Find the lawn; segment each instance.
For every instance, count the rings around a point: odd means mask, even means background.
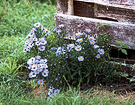
[[[0,105],[38,105],[36,104],[43,105],[110,105],[108,104],[115,105],[134,105],[135,103],[135,96],[134,92],[122,93],[118,92],[118,94],[115,89],[110,91],[110,90],[106,88],[102,85],[86,86],[79,85],[75,86],[71,86],[67,83],[66,87],[64,88],[60,88],[60,93],[55,96],[55,97],[51,99],[50,100],[48,94],[47,96],[48,88],[45,84],[39,86],[36,81],[29,78],[29,72],[30,72],[27,68],[27,60],[34,56],[34,53],[28,53],[28,54],[23,52],[24,46],[25,40],[26,42],[26,37],[29,33],[35,23],[39,22],[47,28],[48,30],[53,31],[55,27],[54,19],[54,15],[57,11],[56,6],[56,4],[51,2],[50,0],[45,1],[41,0],[3,0],[0,4],[0,60]],[[49,38],[48,38],[50,42],[49,46],[52,47],[51,46],[55,45],[55,41],[53,33],[51,31]]]

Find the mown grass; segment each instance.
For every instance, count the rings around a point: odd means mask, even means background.
[[[132,104],[134,103],[129,100],[124,101],[126,102],[121,102],[115,95],[114,93],[109,94],[103,93],[97,94],[90,91],[86,92],[82,92],[78,89],[69,87],[66,92],[65,90],[61,91],[61,93],[51,100],[47,100],[48,96],[46,95],[42,95],[43,92],[44,94],[44,89],[41,93],[41,95],[37,96],[33,95],[30,89],[34,89],[37,85],[28,81],[27,77],[29,72],[25,67],[26,62],[28,58],[32,56],[32,55],[27,54],[23,53],[23,49],[24,43],[26,39],[25,37],[33,26],[34,23],[39,22],[51,30],[53,30],[54,26],[54,19],[53,15],[56,11],[56,6],[54,5],[48,4],[48,2],[42,2],[42,3],[37,0],[20,0],[20,2],[15,2],[18,0],[8,0],[9,2],[7,9],[8,11],[5,12],[5,15],[3,15],[5,9],[6,1],[7,0],[2,0],[0,4],[0,58],[0,105],[110,105],[108,104],[115,105],[134,105]]]

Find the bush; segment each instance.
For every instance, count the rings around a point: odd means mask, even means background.
[[[112,37],[108,34],[103,31],[100,31],[101,28],[101,30],[106,27],[105,26],[101,27],[99,25],[98,29],[100,27],[99,31],[96,33],[89,29],[85,29],[84,32],[81,33],[81,32],[76,33],[76,40],[65,40],[64,37],[66,37],[67,32],[65,30],[62,26],[61,24],[56,30],[55,33],[55,39],[59,39],[57,43],[55,44],[57,48],[56,49],[55,55],[50,59],[47,60],[51,62],[51,64],[49,67],[50,72],[49,76],[50,78],[48,79],[49,83],[54,84],[54,86],[59,86],[57,85],[64,86],[66,83],[67,82],[73,85],[77,85],[80,83],[84,83],[91,84],[99,82],[104,83],[109,83],[119,79],[118,78],[116,71],[117,69],[109,61],[110,57],[109,55],[110,49],[110,45],[112,42]],[[63,77],[64,75],[65,79]],[[53,81],[52,79],[53,77]]]
[[[116,69],[113,65],[113,64],[109,63],[109,55],[111,39],[110,35],[106,33],[103,31],[96,33],[90,30],[91,29],[87,29],[82,33],[80,32],[76,33],[76,40],[65,40],[65,36],[67,35],[67,31],[65,29],[64,25],[59,25],[56,30],[53,31],[55,32],[54,36],[50,36],[50,31],[48,30],[39,23],[37,23],[33,26],[35,26],[30,32],[27,36],[27,40],[25,43],[24,52],[33,53],[34,56],[27,61],[28,67],[31,71],[29,75],[29,78],[35,78],[38,82],[38,84],[42,85],[46,81],[49,86],[53,86],[56,88],[62,87],[66,85],[67,84],[66,82],[73,85],[77,85],[80,83],[84,83],[91,84],[99,82],[105,83],[107,82],[111,82],[115,80],[117,80]],[[54,37],[54,40],[53,40],[49,42],[49,37]]]

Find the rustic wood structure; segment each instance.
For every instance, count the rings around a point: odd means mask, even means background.
[[[69,30],[71,36],[74,38],[74,33],[85,29],[86,28],[90,28],[93,30],[101,23],[105,24],[110,26],[109,31],[111,32],[115,39],[116,39],[128,45],[129,47],[129,49],[135,50],[135,0],[57,0],[57,8],[58,12],[55,14],[55,18],[56,26],[60,24],[64,24],[67,28],[67,30]]]

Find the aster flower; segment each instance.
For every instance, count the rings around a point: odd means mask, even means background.
[[[48,75],[48,73],[44,72],[42,72],[42,76],[45,77],[49,76]]]
[[[61,28],[60,30],[59,28],[57,31],[58,34],[62,32]]]
[[[37,54],[36,59],[40,59],[42,57],[38,55]]]
[[[71,49],[68,45],[66,49],[67,49],[67,52],[70,52],[71,50]]]
[[[76,37],[80,37],[82,34],[83,33],[80,32],[76,33]]]
[[[31,70],[33,71],[37,70],[37,65],[35,64],[30,67],[32,67]]]
[[[59,47],[57,48],[57,52],[61,52],[61,49],[63,48]]]
[[[40,43],[40,45],[44,45],[48,43],[47,42],[46,40],[42,40]]]
[[[36,40],[35,45],[39,46],[41,44],[39,43],[41,42],[37,41]]]
[[[30,51],[31,48],[28,46],[27,47],[27,51]]]
[[[47,63],[47,59],[44,59],[43,62],[46,63]]]
[[[31,39],[28,39],[28,43],[33,43],[33,39],[29,38]]]
[[[100,54],[98,54],[97,53],[96,58],[100,58]]]
[[[45,31],[46,35],[50,35],[50,31],[46,29]]]
[[[35,60],[35,63],[38,64],[39,62],[39,60]]]
[[[32,37],[29,35],[27,35],[26,38],[29,39]]]
[[[83,38],[79,38],[81,39],[77,39],[76,42],[81,43],[83,42]]]
[[[36,73],[34,72],[30,72],[29,75],[30,78],[36,77]]]
[[[55,97],[57,94],[59,94],[60,90],[59,89],[55,89],[54,92]]]
[[[47,64],[43,64],[43,68],[48,68],[48,65]]]
[[[85,32],[90,33],[91,31],[91,29],[85,29]]]
[[[44,41],[45,39],[45,37],[41,37],[43,38],[39,38],[39,41]]]
[[[49,86],[49,91],[53,92],[53,91],[55,88],[53,86]]]
[[[31,36],[35,35],[34,34],[34,31],[32,31],[28,34]]]
[[[35,58],[33,56],[32,58],[27,60],[27,64],[30,65],[32,65],[30,64],[35,62]]]
[[[41,85],[43,85],[44,80],[43,82],[43,80],[38,80],[38,84]]]
[[[79,61],[83,61],[84,59],[84,57],[83,56],[79,56],[78,59]]]
[[[33,40],[34,41],[35,41],[39,40],[35,37]]]
[[[23,52],[27,52],[27,47],[24,47]]]
[[[39,50],[42,51],[46,50],[45,49],[45,46],[39,46]]]
[[[26,46],[28,44],[28,40],[26,40],[25,43]]]
[[[40,63],[43,64],[44,63],[44,59],[40,59]]]
[[[44,70],[40,67],[39,66],[37,70],[40,72],[42,72]]]
[[[81,51],[82,48],[81,45],[77,45],[76,47],[75,45],[75,50],[77,51]]]
[[[92,36],[88,35],[88,39],[91,41],[97,40]]]
[[[98,51],[102,56],[105,52],[104,51],[104,49],[98,49]]]
[[[35,62],[35,57],[31,57],[33,58],[29,59],[33,62]]]
[[[96,49],[100,47],[98,45],[94,45],[93,48]]]
[[[40,73],[39,70],[35,70],[35,72],[34,70],[35,74],[39,74]]]
[[[96,43],[93,39],[91,42],[90,40],[90,44],[93,45]]]
[[[35,27],[37,28],[40,27],[41,24],[39,23],[35,23],[34,26]]]
[[[48,69],[45,69],[44,72],[49,73]]]
[[[32,48],[34,45],[34,43],[29,43],[29,47]]]
[[[49,91],[48,94],[50,97],[54,96],[54,95],[53,91]]]
[[[61,24],[57,27],[61,28],[64,28],[64,24]]]
[[[36,37],[37,36],[33,35],[30,37],[34,40]]]
[[[75,48],[73,47],[76,45],[72,44],[67,45],[71,48]]]

